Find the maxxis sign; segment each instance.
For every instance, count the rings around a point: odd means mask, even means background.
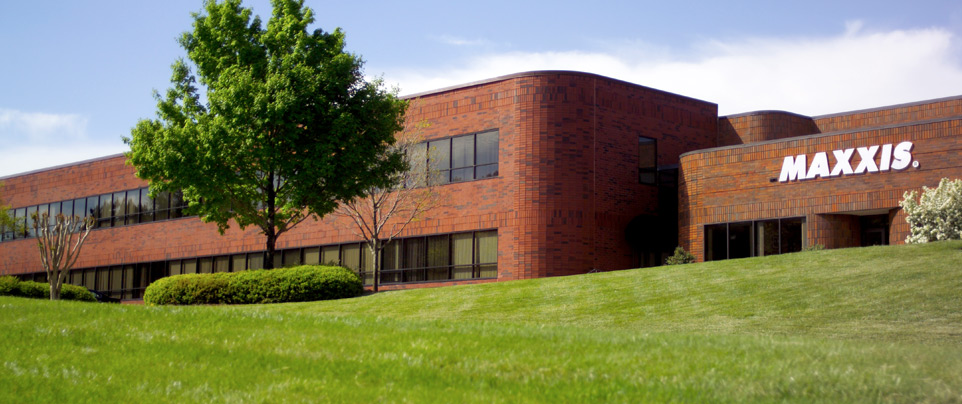
[[[813,154],[810,164],[807,155],[788,156],[784,159],[778,181],[785,182],[852,175],[865,174],[904,170],[911,166],[919,169],[919,163],[913,159],[912,152],[914,146],[912,142],[906,141],[893,146],[892,144],[877,145],[831,151],[834,163],[831,167],[827,151]],[[855,153],[859,158],[857,164],[853,167]]]

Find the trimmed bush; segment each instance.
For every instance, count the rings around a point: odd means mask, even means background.
[[[12,276],[4,276],[0,278],[0,295],[4,295],[22,297],[44,299],[50,299],[50,284],[31,281],[21,281],[17,278]],[[68,284],[63,284],[61,288],[61,300],[96,301],[95,296],[84,287]]]
[[[343,267],[310,265],[268,270],[255,270],[231,273],[197,274],[177,275],[160,279],[149,285],[144,294],[144,302],[149,305],[234,304],[246,304],[292,302],[336,299],[359,296],[363,290],[362,282],[355,273]]]
[[[678,265],[691,263],[695,262],[695,256],[685,250],[679,245],[674,251],[673,255],[667,258],[664,265]]]

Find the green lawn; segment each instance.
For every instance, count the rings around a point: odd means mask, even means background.
[[[0,402],[512,402],[962,402],[962,241],[914,246],[880,247],[801,253],[761,258],[504,283],[391,292],[340,301],[253,306],[147,307],[0,298]]]

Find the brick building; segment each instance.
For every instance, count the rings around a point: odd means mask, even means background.
[[[897,205],[904,191],[937,184],[941,177],[962,177],[959,149],[962,145],[962,97],[813,118],[782,112],[760,112],[719,118],[714,104],[592,74],[547,71],[515,74],[415,95],[406,120],[431,123],[424,134],[433,164],[443,176],[438,190],[444,203],[423,219],[408,226],[400,240],[387,248],[383,263],[383,289],[447,285],[545,277],[656,265],[679,243],[702,260],[792,252],[815,242],[831,248],[903,241],[907,230]],[[234,271],[263,266],[263,237],[252,228],[218,234],[215,226],[183,214],[183,202],[178,194],[150,197],[121,154],[3,178],[3,196],[17,217],[28,217],[36,211],[80,213],[97,217],[99,228],[93,231],[69,281],[126,298],[138,298],[147,284],[160,277],[183,273]],[[371,267],[367,253],[347,223],[328,218],[303,223],[279,239],[277,265],[336,262],[363,272]],[[36,244],[29,236],[3,229],[0,245],[0,273],[43,280]],[[837,157],[849,155],[850,170],[832,175]],[[875,155],[874,172],[859,156]],[[787,163],[786,180],[777,180]]]

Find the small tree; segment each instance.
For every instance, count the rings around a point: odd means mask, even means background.
[[[240,5],[240,0],[204,1],[204,12],[194,14],[193,32],[184,33],[179,41],[192,65],[181,59],[173,64],[172,85],[163,98],[158,95],[157,120],[140,120],[125,141],[130,147],[127,160],[135,167],[137,176],[150,182],[151,192],[182,190],[191,213],[198,214],[203,221],[216,223],[221,234],[232,224],[258,227],[266,239],[265,268],[272,268],[277,238],[308,218],[320,218],[337,208],[339,202],[360,196],[372,186],[387,186],[391,174],[403,169],[403,156],[390,153],[395,134],[401,130],[406,103],[384,89],[380,81],[365,81],[361,58],[346,51],[343,31],[307,30],[314,21],[314,12],[303,5],[303,0],[271,0],[273,12],[264,29],[259,18]]]
[[[15,219],[9,215],[9,206],[4,203],[2,198],[0,198],[0,237],[2,237],[4,233],[23,233],[25,229],[25,224],[24,220],[13,220]],[[3,187],[3,183],[0,183],[0,191]]]
[[[51,217],[46,212],[41,215],[33,214],[33,227],[37,235],[42,265],[45,270],[50,287],[50,300],[59,300],[62,286],[68,275],[69,271],[77,261],[84,243],[95,222],[92,217],[66,216],[61,214]]]
[[[906,213],[906,220],[910,226],[911,234],[905,239],[906,243],[924,243],[932,241],[962,239],[962,180],[950,180],[943,177],[937,188],[931,189],[924,186],[920,197],[917,191],[906,192],[900,204]]]
[[[431,181],[428,181],[427,152],[426,144],[422,142],[421,131],[429,125],[425,122],[416,123],[413,131],[406,131],[398,134],[393,148],[394,152],[404,155],[408,169],[394,174],[390,177],[390,187],[371,186],[366,189],[363,196],[344,203],[332,214],[336,216],[346,218],[353,224],[352,231],[365,241],[373,261],[372,270],[373,291],[378,292],[380,280],[382,250],[388,245],[411,223],[420,220],[425,213],[436,206],[440,200]]]
[[[684,249],[679,245],[674,251],[673,255],[668,257],[665,262],[665,265],[678,265],[691,263],[695,262],[695,256]]]

